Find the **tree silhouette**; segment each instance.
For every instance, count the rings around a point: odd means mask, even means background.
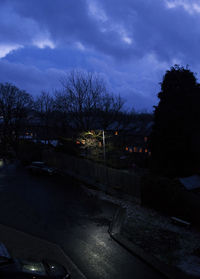
[[[0,83],[0,105],[1,127],[1,142],[4,146],[4,150],[9,145],[13,145],[17,146],[21,129],[23,129],[24,121],[26,121],[27,113],[31,108],[33,103],[31,95],[24,91],[9,83]]]
[[[90,72],[73,70],[61,81],[63,88],[63,90],[60,95],[56,94],[62,99],[59,100],[66,100],[65,105],[66,103],[68,114],[72,117],[68,119],[78,131],[86,131],[92,129],[98,125],[105,129],[112,123],[116,120],[116,116],[121,112],[124,104],[124,100],[120,96],[115,95],[107,91],[106,84],[104,80],[97,74]],[[63,110],[63,107],[60,108]]]
[[[158,105],[153,108],[155,108],[154,115],[154,124],[151,136],[150,145],[152,153],[152,165],[162,172],[173,175],[185,175],[194,171],[198,166],[199,155],[198,146],[195,146],[196,139],[200,136],[200,125],[199,127],[200,113],[199,107],[200,101],[200,88],[195,76],[186,66],[186,68],[175,65],[168,70],[164,76],[161,85],[161,92],[157,95],[160,100]]]

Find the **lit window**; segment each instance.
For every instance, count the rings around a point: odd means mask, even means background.
[[[147,142],[148,138],[148,137],[145,136],[144,138],[144,142]]]
[[[146,147],[145,149],[145,153],[148,153],[148,149]]]
[[[140,148],[139,151],[141,154],[143,152],[142,148]]]
[[[133,152],[132,148],[130,148],[129,151],[131,154]]]
[[[115,131],[115,135],[118,135],[118,131]]]
[[[80,144],[80,141],[76,141],[76,144]]]
[[[134,147],[134,152],[137,152],[137,147]]]
[[[125,150],[128,151],[128,147],[126,147]]]

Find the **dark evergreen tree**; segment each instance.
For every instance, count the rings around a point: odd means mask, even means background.
[[[158,170],[166,174],[175,175],[186,175],[196,171],[200,165],[200,156],[198,143],[200,142],[200,87],[193,72],[186,68],[176,65],[167,71],[163,78],[161,85],[161,92],[157,95],[160,100],[158,105],[153,108],[155,108],[154,115],[154,124],[151,136],[150,145],[152,153],[152,165]]]

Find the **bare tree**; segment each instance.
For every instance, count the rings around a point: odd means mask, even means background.
[[[64,91],[55,91],[54,94],[54,105],[55,111],[59,112],[66,115],[69,111],[69,102],[68,97],[65,93]]]
[[[43,91],[40,95],[36,97],[34,104],[34,107],[37,114],[40,120],[40,126],[43,127],[43,135],[45,139],[45,140],[49,140],[50,134],[52,132],[52,128],[53,124],[54,116],[53,114],[55,109],[55,104],[53,96],[51,95],[47,92]]]
[[[102,94],[100,102],[100,108],[99,106],[100,112],[100,122],[103,129],[106,130],[112,123],[118,121],[119,123],[119,118],[118,116],[122,110],[124,104],[124,100],[122,99],[120,95],[117,96],[113,94],[106,92],[103,93],[105,94]]]
[[[69,128],[69,100],[67,94],[66,95],[64,91],[55,91],[54,94],[54,105],[55,111],[54,115],[56,122],[57,126],[59,126],[59,134],[63,136],[65,136],[68,134]]]
[[[20,130],[22,127],[23,123],[25,120],[28,112],[31,108],[33,103],[31,95],[22,90],[19,89],[15,86],[9,83],[2,84],[1,82],[0,87],[0,114],[2,121],[2,142],[5,144],[12,144],[17,142],[19,137]]]
[[[40,115],[51,114],[54,108],[54,100],[53,98],[48,92],[42,91],[40,95],[36,97],[35,103],[35,107],[38,112]]]
[[[116,113],[121,110],[123,105],[123,99],[119,96],[115,96],[107,91],[105,83],[103,79],[98,75],[94,73],[87,72],[81,71],[73,71],[68,74],[68,76],[61,81],[64,89],[64,94],[67,100],[66,104],[68,113],[71,118],[70,120],[74,127],[80,130],[88,130],[98,126],[102,128],[106,128],[110,122],[114,120]]]

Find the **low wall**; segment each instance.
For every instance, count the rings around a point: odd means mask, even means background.
[[[134,197],[140,200],[141,193],[140,188],[140,178],[137,174],[122,170],[113,169],[86,159],[79,158],[65,154],[57,152],[51,151],[44,151],[43,156],[43,160],[50,165],[60,169],[62,171],[77,177],[77,178],[94,185],[103,190],[107,192],[112,192],[112,190],[125,193]]]

